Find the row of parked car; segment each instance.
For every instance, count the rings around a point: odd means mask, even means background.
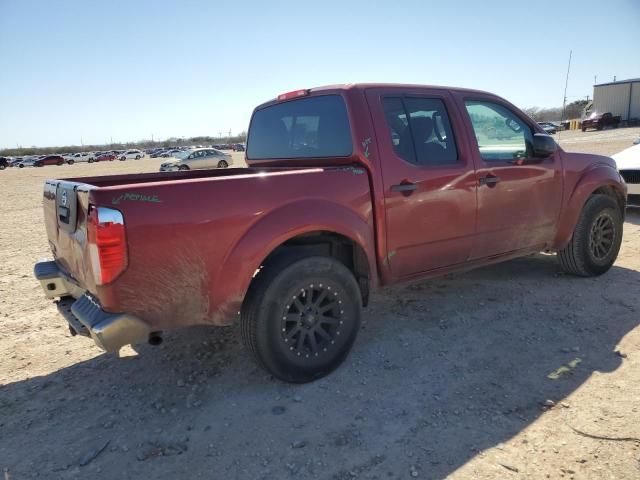
[[[109,151],[87,152],[42,155],[38,156],[12,157],[0,157],[0,170],[9,167],[15,167],[19,168],[30,167],[41,167],[49,165],[58,165],[80,163],[86,162],[87,163],[106,161],[135,159],[138,160],[145,156],[145,152],[138,149],[131,149],[129,150],[115,150]]]
[[[225,167],[230,165],[232,160],[229,154],[221,152],[221,150],[246,151],[244,144],[217,144],[207,147],[202,145],[174,147],[163,147],[144,150],[138,149],[53,154],[36,156],[12,157],[0,157],[0,170],[10,167],[22,168],[27,167],[40,167],[48,165],[58,165],[80,163],[88,163],[119,160],[123,161],[131,159],[138,160],[148,156],[152,158],[174,158],[180,162],[171,161],[171,167],[165,167],[165,171],[172,170],[194,168],[204,168]]]
[[[196,146],[168,147],[164,147],[152,149],[146,151],[151,158],[167,158],[179,156],[185,151],[203,148],[210,148],[202,145],[194,145]],[[227,150],[231,150],[241,152],[245,152],[245,144],[237,143],[235,144],[214,144],[209,147],[218,151]]]

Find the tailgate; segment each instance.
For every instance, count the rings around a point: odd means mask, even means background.
[[[87,240],[87,216],[89,205],[89,193],[92,186],[82,183],[60,180],[47,180],[45,184],[43,201],[45,224],[50,248],[59,267],[76,283],[83,288],[95,291],[95,282],[93,278]]]

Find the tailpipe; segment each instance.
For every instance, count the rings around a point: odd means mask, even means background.
[[[163,339],[162,332],[160,331],[154,331],[156,332],[151,332],[149,335],[148,342],[150,345],[157,346],[163,343]]]

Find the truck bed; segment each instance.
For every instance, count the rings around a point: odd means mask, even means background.
[[[264,258],[289,237],[320,229],[335,231],[334,221],[347,221],[365,225],[373,239],[373,216],[368,176],[363,168],[325,167],[321,168],[245,168],[89,177],[46,181],[44,195],[45,220],[48,238],[56,262],[74,283],[91,294],[106,312],[126,312],[139,317],[153,329],[198,324],[228,325],[236,316],[249,281]],[[97,285],[92,272],[91,255],[87,239],[87,219],[91,206],[115,209],[123,214],[129,261],[125,271],[108,285]],[[67,204],[74,206],[62,221],[59,215],[63,194]],[[366,240],[372,250],[374,240]]]
[[[89,177],[80,177],[61,179],[64,181],[80,183],[98,187],[108,187],[159,182],[167,182],[177,180],[183,180],[224,178],[232,176],[241,176],[245,177],[266,172],[264,168],[226,168],[224,169],[188,170],[169,172],[160,172],[133,174],[110,175]],[[295,170],[300,170],[300,168],[270,168],[268,172],[279,172]]]

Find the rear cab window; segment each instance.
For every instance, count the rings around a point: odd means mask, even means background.
[[[345,103],[341,95],[330,95],[315,96],[272,104],[258,110],[254,114],[250,126],[247,143],[247,160],[342,157],[351,156],[353,149],[351,131]]]

